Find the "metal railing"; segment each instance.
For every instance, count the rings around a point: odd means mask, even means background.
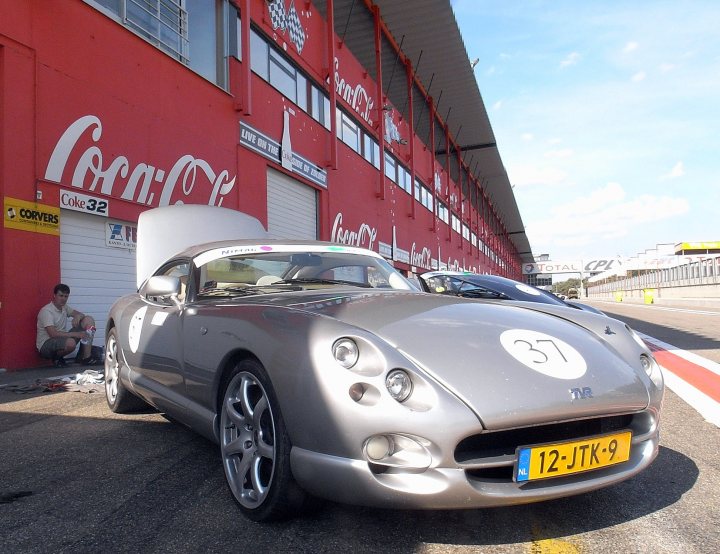
[[[612,276],[595,283],[589,283],[587,287],[590,296],[611,294],[619,290],[637,290],[653,288],[662,289],[677,287],[712,285],[720,285],[720,257],[714,257],[668,268],[648,269],[633,271],[629,269],[627,276]]]

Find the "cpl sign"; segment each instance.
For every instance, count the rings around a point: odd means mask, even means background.
[[[557,262],[549,261],[530,263],[523,264],[523,274],[528,275],[542,274],[573,273],[587,273],[591,274],[600,273],[615,268],[619,268],[622,264],[621,260],[617,258],[612,258],[608,259],[597,259],[584,262],[576,260],[570,261],[561,261]]]

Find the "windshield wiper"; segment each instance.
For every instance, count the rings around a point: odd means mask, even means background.
[[[373,288],[371,284],[351,281],[331,279],[313,278],[296,278],[292,279],[285,279],[278,281],[272,284],[321,284],[344,285],[366,288]]]

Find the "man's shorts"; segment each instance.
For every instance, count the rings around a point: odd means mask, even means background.
[[[71,338],[75,342],[76,346],[80,339],[73,337],[58,337],[54,338],[51,338],[45,341],[39,350],[39,353],[41,357],[49,359],[54,359],[57,351],[64,350],[67,338]],[[81,331],[80,327],[73,327],[69,332],[76,332]]]

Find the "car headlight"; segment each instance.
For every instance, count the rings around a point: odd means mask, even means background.
[[[640,359],[641,365],[643,369],[657,387],[662,388],[664,384],[662,373],[659,364],[652,355],[641,354]]]
[[[357,344],[352,339],[346,338],[342,338],[334,342],[332,349],[333,355],[336,361],[344,368],[348,369],[354,366],[357,362],[359,358],[359,350]]]
[[[391,397],[397,401],[402,403],[411,395],[413,387],[411,378],[404,370],[396,369],[389,372],[385,380],[386,387]]]

